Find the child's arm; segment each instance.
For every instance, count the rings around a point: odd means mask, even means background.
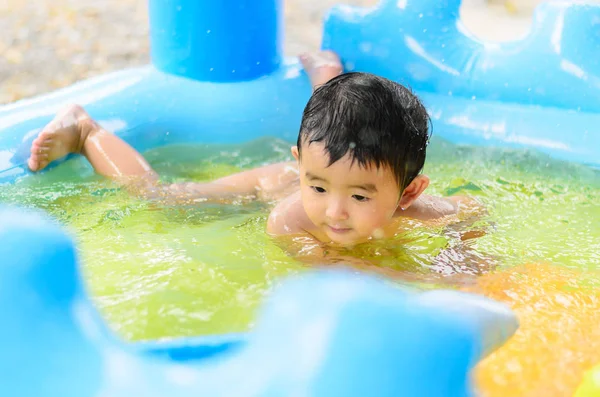
[[[281,235],[273,237],[275,242],[279,246],[292,257],[298,261],[309,266],[314,267],[332,268],[333,267],[348,267],[359,271],[378,274],[393,279],[401,279],[407,281],[419,281],[419,275],[408,272],[381,266],[367,259],[345,254],[341,250],[326,246],[305,232],[292,235]]]
[[[426,272],[417,272],[407,269],[405,270],[383,266],[375,261],[346,254],[338,249],[326,246],[307,234],[298,233],[294,235],[280,235],[275,238],[275,242],[285,251],[296,260],[312,267],[349,267],[358,271],[381,275],[389,279],[418,283],[431,283],[439,285],[448,285],[452,287],[470,285],[482,274],[494,269],[499,263],[498,259],[477,251],[465,238],[440,252],[433,260]],[[469,238],[475,238],[480,236],[470,236]]]
[[[442,272],[438,273],[421,273],[408,270],[404,270],[383,266],[373,261],[355,256],[345,254],[337,249],[325,246],[308,234],[298,234],[296,235],[283,235],[275,237],[275,242],[286,252],[292,257],[302,263],[311,267],[322,268],[334,268],[341,267],[354,269],[358,272],[362,272],[379,275],[392,280],[401,280],[405,282],[421,283],[426,282],[440,284],[447,284],[451,285],[464,284],[473,279],[473,275],[457,273],[449,275]]]

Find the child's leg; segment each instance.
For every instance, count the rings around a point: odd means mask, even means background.
[[[297,181],[297,175],[292,164],[285,163],[276,164],[244,172],[220,179],[210,183],[189,183],[169,185],[158,185],[158,176],[146,161],[143,156],[121,139],[102,128],[80,106],[71,106],[59,113],[42,131],[32,144],[30,158],[28,162],[29,168],[33,171],[41,170],[53,161],[72,153],[80,153],[85,156],[98,173],[116,180],[134,189],[135,192],[147,197],[183,200],[201,200],[224,199],[234,196],[250,196],[271,197],[271,193],[283,192],[286,186]],[[306,55],[301,58],[314,87],[324,83],[342,72],[342,68],[338,57],[328,50],[311,56]]]
[[[28,162],[29,168],[33,171],[41,170],[53,161],[61,158],[71,153],[80,153],[88,159],[97,173],[111,178],[128,177],[144,177],[150,179],[156,179],[156,174],[142,156],[124,141],[100,127],[81,106],[73,105],[64,109],[47,125],[43,129],[33,142],[31,148],[31,155]]]
[[[115,180],[127,186],[135,193],[150,198],[159,198],[172,201],[221,200],[237,196],[256,196],[280,189],[281,185],[289,184],[297,178],[293,164],[285,163],[274,164],[225,177],[210,183],[185,183],[159,186],[157,174],[140,154],[123,140],[102,128],[81,107],[74,105],[63,110],[46,126],[32,144],[30,157],[28,164],[31,170],[35,171],[43,169],[50,163],[71,153],[80,153],[86,157],[97,173]]]
[[[46,125],[33,142],[30,150],[31,154],[27,164],[32,171],[41,170],[53,161],[61,158],[71,153],[79,153],[86,157],[97,173],[116,180],[129,186],[135,182],[136,192],[144,194],[147,187],[153,187],[158,180],[158,176],[142,156],[124,141],[100,127],[87,113],[81,106],[73,105],[61,110],[50,123]]]

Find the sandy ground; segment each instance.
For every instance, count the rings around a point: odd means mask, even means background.
[[[79,80],[127,67],[149,63],[149,49],[147,11],[147,0],[0,0],[0,97],[0,103],[6,103],[63,87]],[[517,38],[527,33],[533,6],[541,0],[464,0],[461,13],[468,28],[481,37],[493,40],[504,40]],[[285,0],[285,53],[290,55],[318,48],[321,38],[321,24],[324,13],[335,4],[342,3],[361,6],[375,5],[378,0]]]

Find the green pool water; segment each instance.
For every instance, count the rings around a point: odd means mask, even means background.
[[[264,229],[270,206],[259,203],[222,205],[166,206],[133,198],[110,182],[94,175],[83,159],[74,158],[49,171],[0,188],[0,202],[43,209],[63,223],[77,241],[86,282],[95,301],[113,329],[126,338],[132,340],[244,331],[251,326],[258,306],[270,287],[284,276],[308,269],[288,255],[265,234]],[[448,195],[459,194],[475,196],[486,204],[489,214],[463,228],[486,229],[486,235],[468,242],[468,249],[505,266],[541,261],[584,270],[598,269],[600,257],[600,172],[592,168],[553,160],[544,155],[529,151],[456,146],[439,139],[432,139],[424,172],[432,178],[429,194]],[[290,160],[289,142],[266,138],[240,145],[186,145],[165,147],[144,154],[165,181],[204,181],[270,162]],[[440,252],[466,245],[446,228],[418,227],[412,231],[384,244],[370,245],[358,248],[356,254],[372,260],[379,266],[402,270],[426,277],[441,270],[430,265]],[[461,271],[459,265],[451,270]]]

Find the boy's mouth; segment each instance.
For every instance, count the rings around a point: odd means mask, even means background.
[[[344,234],[349,232],[353,229],[351,228],[339,227],[328,225],[326,226],[333,232],[337,234]]]

